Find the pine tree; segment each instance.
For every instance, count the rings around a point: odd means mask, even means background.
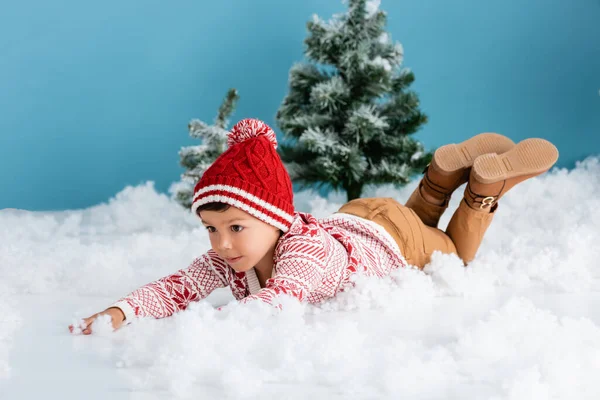
[[[407,183],[415,172],[420,172],[431,159],[431,154],[424,151],[422,144],[411,137],[428,118],[419,109],[418,95],[407,88],[415,79],[413,72],[399,68],[403,60],[402,44],[392,42],[389,34],[385,32],[386,14],[379,9],[379,0],[349,0],[349,10],[345,13],[336,15],[328,22],[316,16],[307,25],[309,34],[305,41],[305,55],[310,62],[294,64],[289,73],[289,91],[277,112],[277,122],[287,140],[280,144],[280,153],[287,166],[293,181],[304,187],[328,187],[346,190],[348,200],[359,198],[365,185],[391,183],[400,186]]]
[[[194,186],[208,168],[226,149],[227,136],[228,132],[227,127],[229,124],[228,118],[232,115],[239,97],[236,89],[230,89],[219,109],[213,125],[209,125],[197,119],[193,119],[188,125],[189,133],[191,137],[203,141],[200,145],[184,147],[179,151],[180,163],[186,170],[181,177],[181,181],[172,184],[169,190],[175,200],[184,207],[189,209],[192,204],[193,190]]]

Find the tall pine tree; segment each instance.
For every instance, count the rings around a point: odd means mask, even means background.
[[[379,9],[379,0],[349,0],[349,8],[346,13],[335,15],[327,22],[316,16],[307,25],[309,34],[305,41],[305,55],[310,62],[293,65],[289,75],[289,91],[277,112],[277,122],[288,140],[280,145],[280,153],[287,166],[293,181],[303,187],[326,186],[347,191],[348,200],[359,198],[365,185],[391,183],[400,186],[407,183],[415,172],[420,172],[431,159],[431,154],[425,152],[422,145],[411,137],[428,118],[419,109],[418,95],[408,89],[415,78],[413,73],[400,67],[403,60],[402,44],[392,42],[389,34],[385,32],[386,14]]]
[[[190,137],[203,141],[200,145],[184,147],[179,151],[180,163],[186,170],[181,177],[181,181],[173,184],[169,190],[175,200],[184,207],[189,209],[192,205],[193,191],[194,186],[208,168],[227,148],[228,120],[234,110],[239,97],[236,89],[230,89],[219,109],[213,125],[209,125],[197,119],[192,120],[188,126]]]

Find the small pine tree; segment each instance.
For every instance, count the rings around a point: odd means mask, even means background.
[[[229,123],[228,119],[232,114],[239,97],[236,89],[230,89],[219,109],[214,125],[209,125],[199,120],[195,119],[188,124],[189,133],[192,138],[203,140],[200,145],[184,147],[179,151],[180,163],[186,170],[181,177],[181,181],[172,184],[169,190],[175,200],[184,207],[189,209],[192,205],[193,191],[194,186],[208,168],[226,149],[227,136],[228,132],[227,127]]]
[[[399,186],[407,183],[415,172],[420,172],[431,159],[431,154],[425,152],[422,145],[411,137],[428,118],[420,112],[417,94],[407,89],[415,78],[412,72],[399,68],[403,59],[403,47],[398,43],[393,43],[385,30],[386,14],[379,9],[379,0],[349,0],[349,11],[336,15],[327,23],[315,15],[307,25],[309,35],[305,40],[305,55],[311,63],[299,63],[290,68],[289,91],[277,112],[277,122],[288,140],[280,145],[280,152],[294,182],[304,187],[317,186],[329,186],[336,190],[345,189],[348,200],[360,197],[365,184],[392,183]]]

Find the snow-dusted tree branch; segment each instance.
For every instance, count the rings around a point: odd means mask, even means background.
[[[401,67],[404,52],[401,45],[392,41],[385,29],[386,13],[379,9],[380,0],[348,0],[348,12],[334,15],[328,22],[315,15],[307,25],[309,34],[305,41],[305,54],[309,62],[293,65],[289,75],[289,91],[278,110],[277,122],[289,141],[280,144],[280,153],[287,164],[294,182],[306,187],[327,185],[347,192],[348,200],[360,197],[364,185],[387,183],[402,185],[408,182],[412,174],[421,171],[431,159],[431,154],[424,151],[423,146],[411,137],[428,118],[419,110],[418,96],[408,89],[414,78],[414,73]]]
[[[181,177],[181,181],[172,184],[169,191],[175,200],[180,203],[183,207],[190,208],[192,203],[193,189],[194,185],[208,168],[226,149],[226,145],[229,121],[228,119],[234,111],[239,95],[235,89],[230,89],[219,109],[213,125],[209,125],[199,120],[195,119],[190,122],[188,126],[190,137],[202,140],[200,145],[184,147],[179,151],[180,163],[186,170]]]

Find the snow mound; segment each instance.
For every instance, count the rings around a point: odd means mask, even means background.
[[[406,268],[383,279],[358,278],[356,287],[319,307],[288,303],[281,314],[261,304],[237,305],[225,289],[169,319],[139,321],[113,334],[107,321],[101,321],[97,337],[77,337],[72,350],[90,364],[108,365],[126,381],[125,393],[151,394],[156,398],[277,398],[392,398],[593,399],[600,397],[596,374],[600,366],[600,274],[597,261],[600,257],[600,159],[593,157],[580,163],[572,170],[556,170],[520,185],[504,197],[476,259],[465,269],[457,256],[436,254],[424,272]],[[87,317],[89,306],[97,296],[114,300],[143,284],[184,267],[209,248],[208,236],[196,218],[149,184],[126,188],[107,203],[89,209],[51,213],[36,213],[13,210],[0,210],[0,281],[8,287],[0,289],[0,378],[9,376],[10,360],[24,352],[14,351],[13,342],[24,310],[14,298],[37,295],[49,300],[67,294],[78,300],[69,311]],[[296,207],[322,218],[337,210],[346,199],[338,193],[322,199],[309,191],[296,194]],[[404,203],[416,185],[416,181],[399,190],[389,186],[369,189],[363,196],[393,197]],[[460,188],[440,224],[443,229],[460,199]],[[231,302],[222,312],[213,306]],[[40,335],[52,347],[52,335]]]

